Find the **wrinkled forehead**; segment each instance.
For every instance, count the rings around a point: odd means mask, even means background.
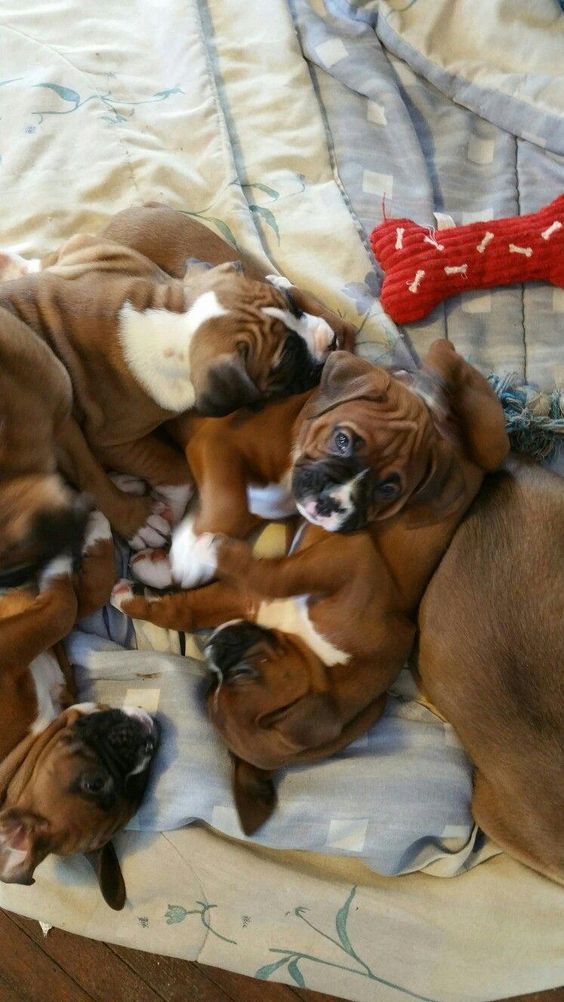
[[[264,307],[276,307],[284,309],[289,305],[284,293],[278,290],[269,282],[262,282],[248,278],[236,270],[211,269],[201,277],[200,284],[202,290],[212,290],[216,295],[221,306],[225,309],[235,311],[239,309],[260,309]]]

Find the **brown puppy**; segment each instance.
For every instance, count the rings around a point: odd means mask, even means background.
[[[485,833],[513,856],[547,876],[564,883],[564,484],[562,479],[541,468],[512,460],[507,470],[489,478],[454,537],[427,590],[420,611],[419,671],[424,685],[433,702],[454,727],[476,768],[472,812]]]
[[[79,548],[85,513],[75,494],[71,493],[57,474],[56,436],[70,414],[72,395],[70,379],[64,368],[45,344],[17,319],[4,311],[0,311],[1,336],[0,341],[0,587],[14,585],[29,576],[29,568],[37,569],[62,550]]]
[[[450,420],[452,437],[444,438],[446,415],[436,418],[408,380],[339,352],[327,364],[319,391],[266,408],[260,415],[237,414],[220,422],[200,420],[190,433],[189,453],[202,499],[195,529],[181,527],[173,544],[172,569],[185,585],[199,583],[216,575],[222,580],[203,589],[147,599],[133,595],[131,584],[120,583],[112,601],[127,614],[178,630],[211,627],[235,618],[244,620],[217,631],[209,645],[210,664],[220,678],[209,702],[210,716],[233,753],[249,765],[235,768],[236,801],[246,831],[254,830],[273,809],[274,797],[268,777],[248,767],[267,770],[332,754],[377,720],[385,705],[385,692],[405,662],[414,637],[418,603],[463,514],[480,487],[485,471],[502,460],[508,448],[502,409],[486,381],[444,342],[437,342],[427,358],[428,372],[439,373],[457,411]],[[344,537],[307,524],[293,553],[286,558],[256,560],[247,545],[216,533],[249,531],[254,519],[247,506],[248,483],[266,484],[286,479],[293,459],[302,473],[307,461],[332,471],[330,491],[336,491],[336,470],[345,484],[358,477],[358,464],[375,481],[368,504],[361,510],[353,490],[341,496],[348,519],[369,518],[369,530]],[[155,583],[165,584],[166,565],[161,553],[138,557]],[[335,449],[342,459],[341,434],[354,442],[352,473],[344,463],[332,464]],[[329,524],[342,529],[346,520],[340,517]],[[382,415],[387,413],[391,428],[387,432]],[[307,455],[298,451],[305,440]]]
[[[190,492],[190,478],[184,457],[154,432],[163,423],[194,406],[207,413],[225,413],[240,406],[314,385],[330,349],[351,339],[352,328],[321,307],[317,316],[302,311],[302,295],[258,279],[252,265],[244,275],[226,244],[188,216],[160,206],[121,213],[99,237],[81,236],[73,238],[39,270],[0,286],[0,305],[37,333],[64,364],[72,380],[75,414],[81,427],[67,421],[58,439],[64,471],[80,489],[89,492],[117,530],[130,539],[148,516],[148,501],[134,497],[120,502],[98,465],[145,479],[156,490],[166,516],[149,528],[134,545],[147,543],[151,528],[166,533],[168,521],[180,518]],[[188,256],[199,256],[214,265],[213,255],[223,262],[216,267],[185,270]],[[335,320],[332,328],[320,313]],[[146,254],[154,254],[166,271]],[[0,341],[4,338],[0,315]]]
[[[39,584],[12,590],[0,597],[0,881],[32,884],[35,867],[51,852],[64,856],[85,851],[96,868],[104,898],[112,908],[123,908],[125,891],[118,861],[110,840],[123,827],[137,809],[147,781],[149,764],[156,746],[155,724],[148,715],[136,709],[112,710],[93,704],[72,705],[72,678],[60,642],[69,633],[77,617],[88,614],[107,601],[115,575],[111,532],[107,521],[97,512],[90,517],[80,571],[73,576],[69,557],[57,557],[39,577]]]

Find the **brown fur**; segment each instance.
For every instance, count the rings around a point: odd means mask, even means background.
[[[501,847],[534,869],[564,883],[564,487],[562,480],[544,469],[517,461],[487,482],[457,532],[426,593],[420,609],[419,672],[431,700],[453,726],[476,767],[472,811],[478,823]]]
[[[190,366],[197,402],[211,406],[226,405],[240,406],[249,397],[267,396],[272,389],[269,380],[287,331],[281,321],[261,313],[260,306],[286,307],[286,299],[245,260],[245,275],[234,274],[231,264],[238,259],[228,244],[187,215],[160,205],[124,211],[115,217],[100,237],[76,236],[45,261],[41,272],[3,283],[0,292],[0,357],[12,355],[15,338],[21,343],[23,365],[9,372],[3,401],[4,421],[9,423],[10,441],[0,432],[0,463],[6,453],[22,455],[27,473],[54,472],[56,461],[76,487],[89,493],[117,531],[130,539],[150,513],[150,499],[123,495],[108,479],[103,468],[117,470],[141,477],[152,486],[188,483],[191,479],[184,456],[154,432],[175,414],[156,403],[130,372],[119,344],[117,315],[126,300],[138,311],[156,307],[182,313],[200,293],[212,288],[233,314],[202,324],[192,343]],[[346,347],[352,345],[355,330],[308,295],[294,290],[300,305],[328,319]],[[188,255],[220,266],[184,278]],[[38,509],[30,502],[27,513],[31,519]],[[71,382],[75,405],[71,417]]]
[[[257,521],[246,509],[246,484],[276,482],[288,468],[295,443],[309,456],[323,454],[334,421],[353,427],[366,443],[366,463],[379,467],[383,451],[389,463],[402,472],[404,486],[401,501],[385,511],[374,510],[367,531],[344,536],[306,524],[295,554],[281,559],[255,559],[248,544],[220,536],[217,551],[218,582],[200,589],[148,599],[136,596],[120,604],[125,613],[170,628],[186,630],[217,626],[234,618],[255,619],[260,601],[309,594],[309,617],[320,635],[351,656],[347,664],[327,667],[297,637],[276,632],[276,644],[264,643],[249,655],[259,674],[258,680],[223,685],[209,700],[209,714],[234,755],[262,771],[322,757],[341,749],[375,721],[384,709],[386,690],[403,666],[413,642],[418,603],[432,574],[483,479],[484,469],[467,452],[466,440],[445,440],[421,399],[387,371],[337,353],[319,391],[269,406],[259,416],[243,413],[216,421],[194,418],[186,429],[188,456],[198,485],[200,504],[195,531],[245,536]],[[430,351],[429,366],[444,358],[444,371],[451,372],[454,398],[461,379],[480,388],[468,405],[461,385],[456,418],[462,431],[476,419],[476,406],[487,419],[480,441],[479,461],[489,464],[502,458],[506,444],[502,410],[488,384],[440,342]],[[235,767],[236,797],[245,831],[263,821],[268,803],[264,775]],[[393,411],[395,424],[388,431],[382,420],[375,430],[374,411],[385,403]],[[445,462],[457,489],[435,469]],[[422,483],[427,517],[422,517]],[[296,731],[296,714],[306,710]],[[351,378],[351,371],[360,373],[360,383]],[[415,462],[419,480],[409,470]]]

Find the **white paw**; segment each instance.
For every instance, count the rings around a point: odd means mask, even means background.
[[[191,588],[205,584],[213,579],[217,568],[217,537],[211,533],[195,534],[191,519],[186,519],[178,528],[173,535],[170,557],[173,582],[183,588]]]
[[[7,251],[0,251],[0,280],[5,281],[17,279],[29,274],[35,273],[41,270],[41,261],[37,258],[26,259],[15,253]]]
[[[110,604],[119,611],[123,612],[123,604],[133,598],[134,594],[133,589],[133,582],[126,579],[120,579],[114,586],[110,598]]]
[[[82,554],[86,554],[98,541],[111,541],[113,537],[109,521],[99,510],[94,510],[89,514],[82,549]]]
[[[136,496],[144,496],[147,492],[147,486],[144,480],[138,477],[122,473],[112,472],[108,474],[110,479],[116,487],[125,493]]]
[[[153,588],[162,589],[170,587],[172,583],[172,572],[168,553],[164,550],[154,549],[148,549],[140,552],[131,558],[130,565],[131,572],[137,580]]]
[[[154,503],[153,510],[145,523],[128,542],[130,547],[134,550],[142,550],[148,548],[163,548],[170,539],[172,528],[171,524],[170,509],[164,501]]]
[[[152,493],[156,500],[162,500],[170,511],[171,515],[172,524],[176,525],[180,522],[184,515],[189,501],[193,495],[194,491],[193,483],[176,485],[160,485],[154,489]]]
[[[282,276],[273,274],[266,275],[266,280],[276,288],[279,290],[285,290],[292,287],[292,284],[289,280]]]
[[[72,559],[69,555],[63,554],[52,559],[45,567],[39,576],[38,586],[41,593],[49,587],[51,581],[57,578],[72,575],[73,563]]]

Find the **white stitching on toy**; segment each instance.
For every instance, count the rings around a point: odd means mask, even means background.
[[[416,293],[423,278],[425,274],[424,270],[421,269],[416,272],[414,279],[411,283],[406,282],[408,289],[411,293]]]
[[[541,237],[546,241],[549,239],[552,234],[562,228],[562,223],[556,220],[547,228],[541,233]]]
[[[468,265],[466,263],[459,266],[448,266],[444,268],[445,274],[450,275],[461,274],[465,276],[467,275],[467,271]]]
[[[400,227],[396,227],[396,238],[395,249],[400,250],[398,249],[403,249],[403,236],[406,228]]]
[[[521,247],[512,243],[509,246],[509,252],[511,253],[520,254],[527,257],[531,257],[533,253],[532,247]]]
[[[423,242],[429,243],[430,244],[440,251],[444,250],[444,245],[439,243],[436,238],[435,231],[431,228],[429,228],[429,234],[423,238]]]
[[[481,242],[475,247],[478,253],[482,254],[487,246],[491,241],[494,237],[494,233],[490,231],[486,231],[486,232]]]

